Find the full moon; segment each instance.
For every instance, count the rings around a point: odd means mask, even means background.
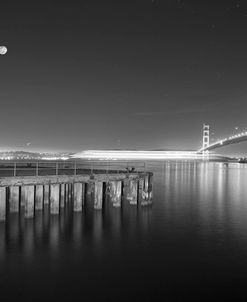
[[[7,47],[5,46],[0,46],[0,55],[5,55],[7,52]]]

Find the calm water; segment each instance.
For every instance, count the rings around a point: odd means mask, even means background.
[[[82,214],[74,213],[69,208],[58,217],[49,215],[47,211],[36,215],[35,220],[25,220],[15,215],[11,215],[7,223],[0,223],[0,289],[1,301],[6,301],[14,298],[27,301],[41,301],[57,299],[71,300],[76,297],[83,301],[136,301],[144,298],[154,301],[183,301],[187,298],[198,301],[215,299],[225,301],[230,298],[235,301],[247,301],[247,165],[231,164],[227,167],[222,164],[212,163],[208,164],[194,163],[164,163],[154,164],[148,163],[155,173],[154,178],[154,201],[152,207],[138,208],[124,204],[123,209],[116,209],[108,206],[103,213],[92,210],[92,204],[88,201],[86,210]]]

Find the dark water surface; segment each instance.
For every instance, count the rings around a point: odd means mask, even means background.
[[[58,216],[50,216],[47,209],[42,213],[38,213],[34,219],[24,219],[12,213],[6,223],[0,223],[0,292],[1,300],[32,301],[76,300],[87,301],[136,301],[145,299],[151,301],[185,301],[185,299],[200,301],[204,300],[209,301],[247,301],[247,165],[231,164],[227,167],[219,163],[148,163],[154,172],[154,198],[152,207],[142,207],[129,206],[125,200],[123,209],[112,208],[109,204],[103,212],[93,210],[89,199],[84,213],[73,213],[71,209],[67,209]]]

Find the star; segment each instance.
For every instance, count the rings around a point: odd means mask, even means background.
[[[216,29],[216,25],[213,24],[209,26],[211,31],[215,30]]]
[[[154,5],[158,5],[159,4],[159,0],[152,0],[152,2]]]

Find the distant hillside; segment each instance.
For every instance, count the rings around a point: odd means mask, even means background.
[[[73,153],[65,152],[41,152],[43,153],[36,152],[16,151],[4,151],[0,152],[0,160],[60,160],[58,159],[64,160],[69,159],[72,154]]]

